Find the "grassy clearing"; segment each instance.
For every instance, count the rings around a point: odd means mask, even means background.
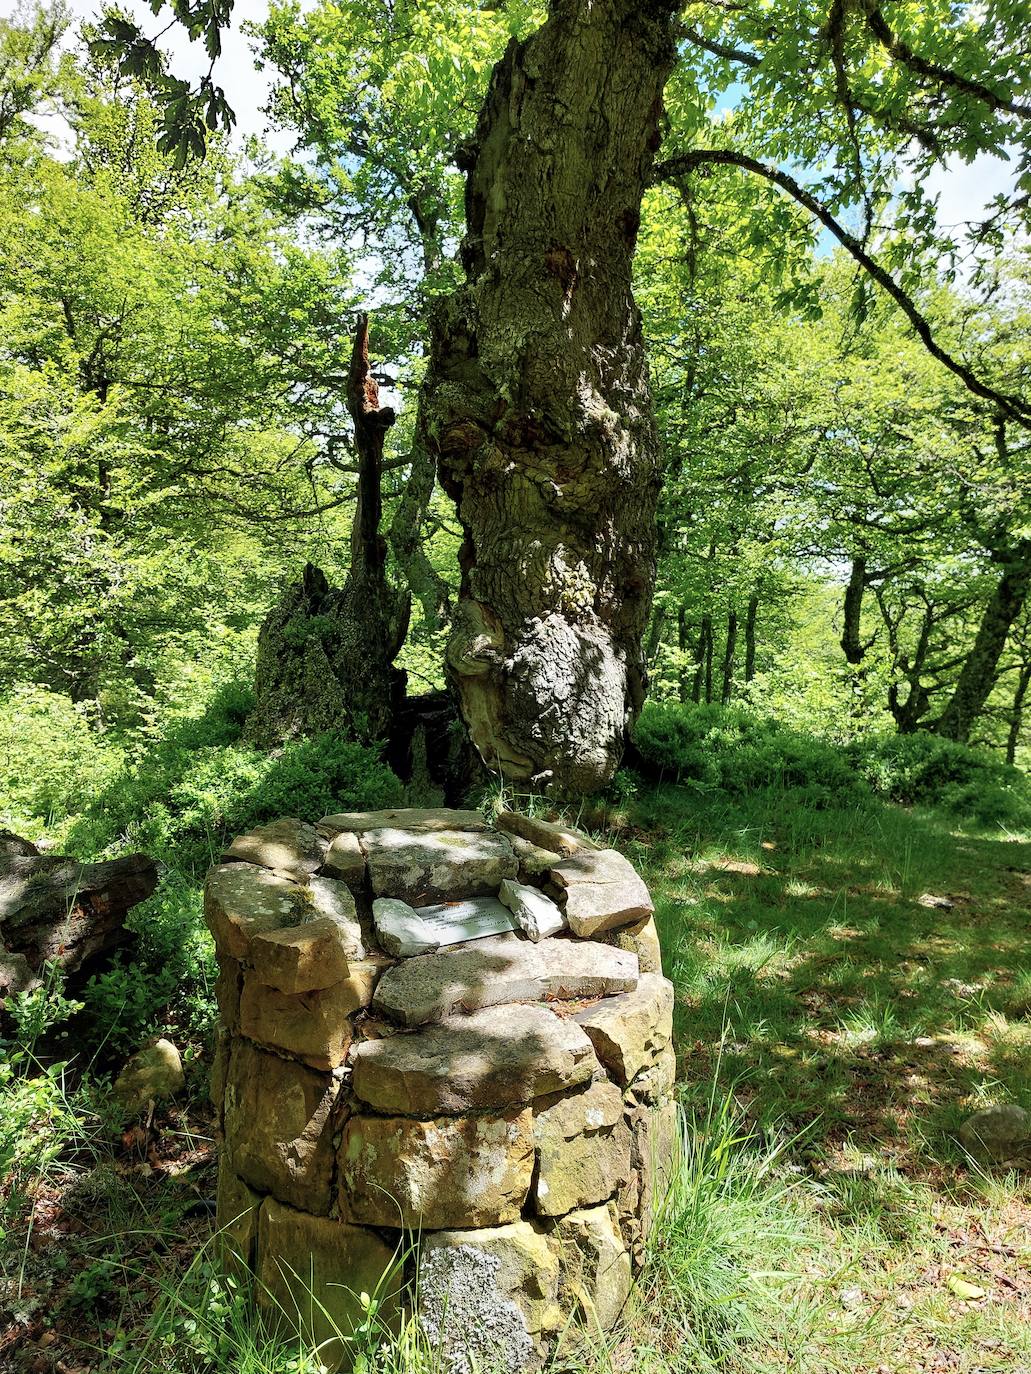
[[[958,834],[940,816],[867,803],[846,811],[808,807],[788,791],[768,790],[742,806],[720,805],[686,788],[655,788],[609,819],[610,828],[653,885],[670,974],[677,986],[679,1073],[686,1107],[704,1116],[713,1081],[732,1097],[743,1136],[737,1168],[766,1176],[765,1199],[782,1189],[773,1212],[796,1238],[770,1267],[795,1272],[794,1281],[764,1280],[759,1298],[782,1289],[741,1358],[724,1349],[715,1367],[892,1370],[1010,1370],[1031,1363],[1031,1193],[1025,1178],[987,1176],[969,1166],[953,1136],[966,1114],[993,1101],[1031,1105],[1030,951],[1027,940],[1031,845],[1017,837]],[[780,1141],[773,1168],[764,1152]],[[739,1267],[751,1273],[745,1244]]]
[[[587,818],[640,864],[655,893],[668,970],[676,984],[681,1089],[687,1125],[685,1162],[653,1239],[651,1260],[622,1332],[610,1343],[568,1341],[556,1368],[593,1374],[608,1370],[741,1372],[1015,1371],[1031,1367],[1031,1193],[1026,1179],[973,1170],[954,1142],[955,1128],[972,1109],[997,1100],[1031,1105],[1031,962],[1027,941],[1031,845],[1018,837],[954,832],[945,818],[871,802],[834,808],[774,787],[735,802],[685,786],[643,787],[619,806]],[[63,1079],[30,1100],[9,1091],[6,1138],[60,1141],[41,1169],[18,1156],[19,1192],[6,1194],[0,1370],[304,1374],[318,1366],[313,1352],[272,1349],[255,1339],[245,1304],[198,1255],[210,1235],[214,1164],[202,1106],[203,1064],[193,1068],[196,1105],[164,1117],[150,1130],[114,1139],[84,1087],[71,1097]],[[431,1374],[439,1361],[409,1329],[400,1345],[369,1340],[364,1365],[388,1374]]]

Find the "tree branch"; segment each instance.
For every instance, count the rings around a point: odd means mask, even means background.
[[[980,380],[969,366],[953,356],[936,341],[931,325],[910,296],[868,252],[858,238],[847,230],[824,205],[794,178],[779,168],[730,149],[696,149],[657,164],[653,172],[653,182],[669,182],[709,165],[733,166],[759,176],[782,189],[827,228],[838,241],[900,308],[931,355],[961,380],[972,393],[998,407],[1008,417],[1025,428],[1031,428],[1031,405]]]
[[[692,28],[686,28],[683,33],[687,40],[713,55],[753,68],[759,68],[762,59],[756,54],[746,50],[731,47],[706,38]]]
[[[924,77],[979,100],[995,112],[1010,114],[1022,119],[1031,118],[1031,106],[997,94],[988,87],[977,81],[918,54],[893,32],[876,4],[868,4],[866,14],[868,27],[878,40],[895,59]]]

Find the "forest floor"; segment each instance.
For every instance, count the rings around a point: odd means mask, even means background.
[[[676,985],[679,1076],[694,1151],[660,1226],[651,1269],[617,1346],[564,1359],[563,1367],[657,1371],[963,1371],[1031,1372],[1031,1182],[1026,1176],[978,1171],[955,1143],[956,1128],[977,1107],[1004,1100],[1031,1107],[1031,843],[955,833],[932,813],[910,813],[885,805],[819,811],[769,791],[735,807],[685,787],[644,788],[604,817],[604,833],[642,867],[655,895],[667,970]],[[21,1184],[1,1208],[0,1369],[66,1374],[116,1369],[294,1374],[315,1366],[258,1349],[245,1334],[240,1306],[204,1259],[190,1264],[211,1232],[215,1162],[202,1098],[120,1138],[89,1104],[57,1087],[32,1114],[33,1145],[14,1170]]]

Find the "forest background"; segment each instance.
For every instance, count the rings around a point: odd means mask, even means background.
[[[82,993],[101,1072],[159,1028],[201,1046],[212,1014],[212,961],[199,918],[200,879],[228,835],[271,816],[439,798],[441,784],[416,757],[396,776],[382,756],[383,729],[364,716],[312,735],[271,739],[253,726],[259,628],[291,599],[308,564],[339,588],[349,577],[358,469],[346,387],[358,319],[370,311],[372,367],[398,417],[387,432],[381,486],[389,584],[411,607],[398,658],[410,695],[444,691],[447,626],[458,597],[460,529],[415,433],[433,304],[457,285],[463,220],[461,146],[471,137],[493,62],[543,20],[542,5],[324,1],[235,15],[265,74],[269,139],[234,137],[213,105],[204,158],[183,141],[194,91],[170,86],[112,20],[77,28],[61,4],[13,11],[0,29],[0,823],[24,837],[85,860],[141,848],[161,861],[159,892],[137,913],[139,949]],[[634,271],[663,450],[656,594],[645,641],[650,693],[629,763],[581,815],[643,839],[652,826],[734,834],[754,861],[780,797],[817,832],[829,813],[859,834],[880,802],[935,809],[939,831],[1015,840],[1031,825],[1026,779],[1031,647],[1027,381],[1030,367],[1026,32],[1019,5],[991,4],[980,27],[945,7],[894,7],[911,44],[934,52],[934,72],[879,66],[846,23],[843,49],[816,7],[778,31],[765,12],[698,4],[687,8],[681,61],[667,87],[663,174],[646,192]],[[334,643],[330,614],[282,622],[286,644]],[[915,832],[878,832],[887,863],[921,843]],[[989,185],[950,195],[950,174],[990,166]],[[61,1021],[60,989],[48,988],[38,1014]],[[865,254],[897,285],[894,300],[862,264]]]

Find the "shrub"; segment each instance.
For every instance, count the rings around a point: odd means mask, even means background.
[[[124,763],[124,752],[110,739],[91,728],[86,712],[63,696],[30,686],[16,689],[0,703],[0,824],[32,839],[39,838],[50,828],[78,810],[85,792],[102,788]]]
[[[836,746],[778,725],[775,721],[738,708],[688,704],[648,704],[638,722],[634,738],[638,750],[651,771],[705,788],[721,789],[731,795],[741,795],[768,787],[804,791],[811,806],[850,805],[867,793],[850,762]]]
[[[853,743],[847,751],[857,770],[878,796],[905,804],[937,807],[962,820],[988,828],[1006,825],[1021,829],[1031,825],[1031,792],[1022,772],[989,752],[925,733],[874,737]]]
[[[249,691],[234,683],[220,688],[200,714],[167,719],[129,751],[92,734],[84,717],[60,698],[38,691],[20,694],[0,719],[0,741],[5,743],[7,824],[34,837],[48,830],[58,846],[86,859],[137,848],[159,859],[161,878],[154,896],[131,911],[127,924],[139,934],[134,955],[93,978],[83,993],[88,1029],[83,1051],[109,1054],[131,1050],[154,1029],[201,1031],[212,1014],[213,973],[209,940],[201,918],[200,877],[231,835],[283,814],[315,819],[332,810],[385,807],[402,801],[403,786],[374,750],[333,734],[289,743],[271,756],[241,741],[242,727],[253,701]],[[22,761],[32,758],[31,776]]]
[[[854,805],[873,795],[902,804],[936,807],[959,821],[981,827],[1031,828],[1031,791],[1023,774],[987,751],[960,744],[929,734],[872,736],[844,747],[786,727],[742,708],[690,703],[647,704],[637,724],[634,741],[648,773],[737,797],[770,787],[790,791],[794,798],[816,808]]]
[[[197,874],[211,862],[228,836],[275,817],[290,815],[312,820],[332,810],[385,807],[399,803],[404,793],[400,782],[372,748],[331,733],[289,743],[271,755],[241,741],[242,725],[252,701],[249,693],[234,685],[219,690],[203,715],[173,722],[91,801],[68,835],[75,852],[89,854],[127,845],[146,850],[177,868]]]

